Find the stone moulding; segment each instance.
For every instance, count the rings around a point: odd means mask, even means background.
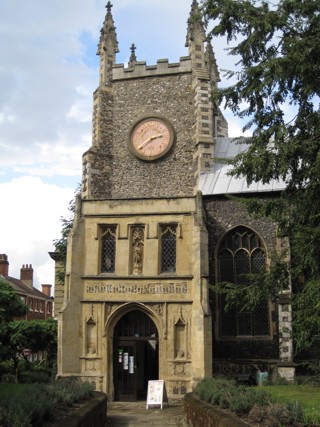
[[[204,427],[202,426],[211,427],[248,427],[248,424],[243,422],[231,414],[230,415],[222,411],[218,408],[205,402],[198,399],[192,393],[188,393],[183,399],[186,422],[187,427]]]

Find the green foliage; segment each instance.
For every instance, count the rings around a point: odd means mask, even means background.
[[[312,391],[310,391],[310,386],[306,389],[301,389],[296,386],[286,386],[286,388],[277,386],[271,387],[255,387],[237,386],[234,381],[222,378],[206,378],[197,385],[194,394],[200,399],[226,409],[229,409],[237,415],[247,417],[248,420],[256,425],[262,425],[270,427],[291,426],[315,426],[319,424],[308,424],[312,417],[313,422],[320,420],[314,410],[311,414],[308,406],[304,409],[304,401],[302,397],[303,403],[299,401],[299,393],[305,391],[308,401],[312,400]],[[318,399],[317,393],[318,389],[314,388],[315,397],[311,404],[317,405]],[[284,390],[288,390],[288,398],[284,400],[282,396],[287,394]],[[272,395],[269,391],[272,391]]]
[[[13,319],[14,317],[18,317],[23,316],[27,313],[28,309],[26,305],[20,299],[12,288],[4,278],[0,278],[0,326],[7,323]]]
[[[77,377],[69,377],[71,378],[66,378],[58,380],[55,384],[54,388],[52,388],[52,392],[58,402],[64,404],[68,406],[72,405],[74,402],[89,398],[93,392],[93,386],[88,382],[82,382],[77,379]]]
[[[266,425],[269,427],[277,427],[288,426],[292,427],[297,426],[303,426],[302,421],[304,420],[303,409],[301,405],[297,401],[293,404],[289,404],[271,403],[267,406],[255,405],[252,408],[249,413],[248,418],[251,422],[257,423],[260,425]]]
[[[245,0],[202,0],[202,11],[207,24],[213,25],[210,35],[226,37],[230,45],[229,54],[237,56],[236,70],[225,71],[225,77],[234,79],[230,86],[216,91],[216,103],[222,103],[240,117],[247,120],[243,130],[252,129],[252,138],[246,140],[249,148],[231,161],[234,167],[232,174],[236,176],[244,175],[249,183],[260,181],[266,183],[273,179],[283,179],[286,183],[286,188],[278,198],[265,201],[252,200],[247,203],[250,213],[268,218],[277,223],[280,235],[288,237],[290,242],[291,258],[290,273],[296,293],[294,301],[296,347],[298,351],[312,347],[320,334],[319,311],[320,281],[320,123],[319,99],[320,95],[320,4],[318,0],[280,0],[276,2]],[[280,283],[282,280],[284,268],[279,273]],[[305,289],[300,293],[301,283]],[[268,285],[268,280],[263,280],[264,285]],[[271,279],[275,277],[272,271]]]
[[[283,259],[281,255],[274,255],[269,269],[268,271],[263,271],[259,273],[243,274],[242,279],[246,284],[242,285],[226,282],[220,282],[210,288],[217,294],[223,294],[227,296],[227,301],[225,308],[227,311],[234,306],[238,306],[242,310],[252,310],[259,305],[260,301],[265,301],[270,298],[277,299],[279,295],[279,292],[288,288],[288,279],[289,273],[287,263],[283,262]]]
[[[49,385],[39,384],[32,385],[28,384],[26,385],[0,384],[0,425],[8,427],[23,427],[40,426],[49,421],[53,420],[58,408],[65,406],[72,406],[72,404],[91,397],[93,393],[93,387],[88,383],[81,383],[77,378],[72,379],[65,379]]]
[[[26,367],[19,367],[23,361],[28,364],[27,368],[30,369],[30,365],[24,355],[24,349],[28,348],[33,352],[46,351],[47,353],[46,368],[52,369],[56,359],[57,347],[57,321],[51,318],[44,320],[36,320],[30,321],[22,320],[10,322],[0,328],[0,335],[2,354],[2,360],[13,360],[12,371],[8,373],[17,374],[17,380],[19,380],[19,371],[24,371]]]
[[[29,367],[29,369],[25,369],[20,371],[19,374],[19,383],[25,383],[29,384],[38,383],[49,383],[52,379],[52,373],[49,369],[41,368],[43,369]]]
[[[296,295],[295,300],[295,309],[294,315],[295,323],[294,322],[295,330],[297,351],[302,350],[310,347],[313,343],[317,342],[318,354],[318,359],[320,356],[319,342],[320,326],[320,305],[319,294],[320,284],[319,280],[315,279],[307,282],[299,294]],[[310,343],[307,346],[306,343]]]
[[[255,388],[243,387],[241,391],[233,395],[230,399],[230,406],[229,406],[232,411],[238,415],[245,415],[249,413],[254,406],[268,406],[270,403],[270,395],[266,391],[259,388]]]
[[[53,319],[48,319],[44,320],[33,320],[29,321],[25,320],[18,320],[10,322],[7,326],[6,334],[3,338],[3,343],[9,347],[11,351],[22,356],[23,356],[23,351],[26,347],[35,353],[39,351],[48,351],[51,358],[56,354],[57,340],[57,321]]]
[[[55,251],[58,253],[64,267],[60,269],[60,270],[56,272],[56,280],[63,285],[65,277],[65,269],[67,252],[67,248],[68,238],[73,226],[75,212],[76,206],[76,199],[79,194],[80,190],[80,184],[75,193],[75,198],[69,202],[69,206],[68,208],[70,212],[70,218],[65,218],[61,217],[60,220],[62,224],[61,235],[60,239],[54,239],[53,243],[55,247]]]
[[[214,382],[211,378],[206,378],[198,384],[195,390],[195,395],[200,399],[216,405],[220,404],[223,398],[231,392],[231,390],[236,390],[236,383],[231,380],[223,378],[215,378]]]
[[[57,321],[51,318],[44,320],[37,320],[27,321],[23,320],[11,322],[8,326],[9,341],[9,345],[22,355],[23,349],[28,348],[32,351],[35,352],[47,350],[55,353],[57,342]]]
[[[270,396],[265,390],[244,386],[238,386],[234,380],[223,378],[206,378],[197,385],[194,393],[199,399],[204,400],[215,405],[219,405],[224,408],[229,408],[234,412],[238,414],[247,414],[254,405],[267,405],[270,401]]]
[[[319,386],[313,386],[313,378],[310,378],[306,384],[302,385],[271,386],[266,388],[271,395],[274,402],[277,403],[285,404],[286,409],[290,411],[292,419],[300,419],[302,408],[303,410],[302,419],[306,426],[320,426],[320,413],[319,404],[320,390]]]

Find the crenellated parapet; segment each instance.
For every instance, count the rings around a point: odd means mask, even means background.
[[[138,61],[134,62],[132,66],[127,67],[123,64],[118,64],[114,65],[112,72],[112,81],[149,77],[166,76],[172,74],[192,73],[191,59],[188,55],[184,57],[181,57],[179,62],[175,63],[169,63],[168,59],[159,59],[156,65],[149,65],[144,61]]]

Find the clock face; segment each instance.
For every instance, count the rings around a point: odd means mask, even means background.
[[[129,140],[129,149],[133,154],[141,159],[149,161],[155,160],[163,156],[168,153],[172,146],[174,141],[174,131],[172,125],[165,119],[157,117],[148,117],[137,122],[133,127],[130,133]]]

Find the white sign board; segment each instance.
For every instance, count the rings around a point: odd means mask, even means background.
[[[147,402],[146,406],[147,410],[149,405],[155,405],[163,407],[163,403],[168,401],[166,393],[165,384],[164,380],[150,380],[152,381],[148,381]]]

